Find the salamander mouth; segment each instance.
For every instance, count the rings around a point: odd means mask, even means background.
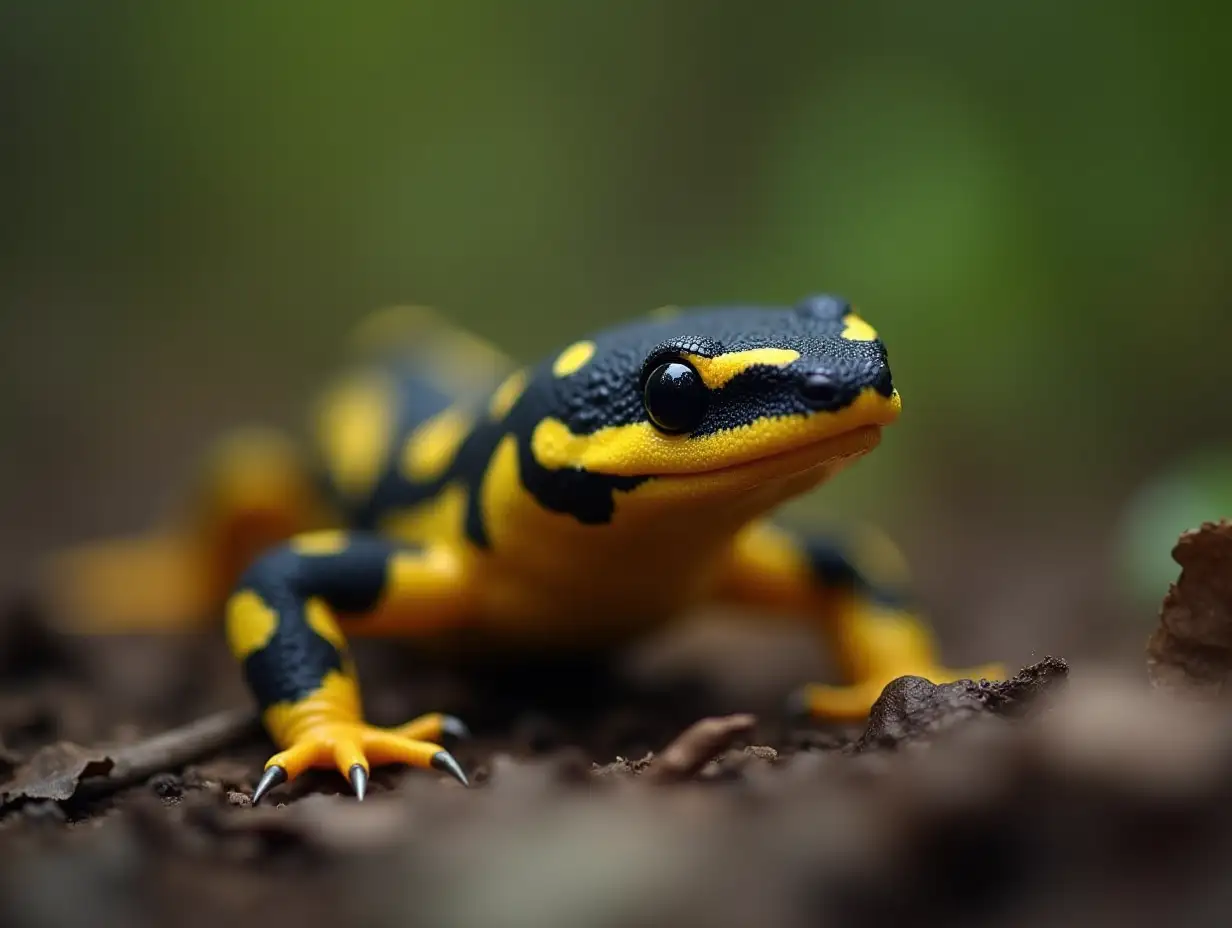
[[[655,476],[657,481],[735,482],[755,484],[767,479],[787,477],[816,469],[833,468],[872,450],[881,442],[882,425],[871,424],[857,427],[841,433],[814,440],[755,459],[690,473],[672,473]]]

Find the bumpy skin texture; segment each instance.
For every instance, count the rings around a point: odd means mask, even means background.
[[[840,410],[867,388],[888,399],[894,393],[884,347],[879,340],[855,341],[841,337],[850,306],[834,298],[819,298],[792,309],[741,308],[699,309],[675,318],[635,323],[603,331],[588,342],[595,347],[589,360],[574,374],[562,377],[554,373],[554,356],[531,370],[527,386],[505,417],[481,419],[467,434],[448,468],[430,481],[411,481],[391,460],[384,462],[380,478],[366,498],[350,506],[352,524],[368,530],[379,526],[384,516],[422,504],[453,483],[467,488],[466,536],[473,545],[486,548],[490,543],[477,490],[502,439],[510,434],[519,440],[519,468],[524,486],[544,508],[571,515],[590,525],[610,519],[614,493],[630,490],[654,476],[653,461],[640,472],[635,458],[624,462],[633,473],[607,473],[587,468],[550,468],[537,459],[530,439],[540,421],[555,420],[576,436],[651,424],[642,400],[642,380],[658,362],[684,354],[707,359],[765,348],[799,352],[799,359],[783,368],[752,363],[713,392],[707,417],[688,438],[696,440],[773,419],[807,416],[817,411],[795,389],[801,378],[817,371],[829,375],[837,386],[829,410]],[[392,417],[402,440],[423,423],[454,405],[441,387],[409,364],[390,364],[396,410]],[[705,452],[696,456],[699,469],[705,469],[734,455]],[[478,403],[473,398],[453,399],[470,417]]]
[[[461,726],[444,716],[426,716],[396,730],[365,724],[344,633],[428,637],[461,630],[507,648],[612,647],[710,600],[745,604],[812,624],[834,653],[849,685],[809,688],[798,697],[806,711],[820,717],[855,718],[865,714],[886,681],[908,673],[943,681],[967,675],[937,667],[928,633],[907,608],[906,582],[891,546],[790,533],[763,520],[777,505],[812,488],[873,447],[900,411],[884,344],[843,299],[819,295],[792,307],[720,307],[665,314],[602,331],[522,370],[448,327],[385,325],[378,352],[326,396],[317,422],[321,480],[339,517],[338,530],[297,537],[259,557],[238,582],[226,608],[229,639],[280,753],[270,759],[258,795],[310,766],[336,766],[362,793],[369,764],[396,762],[433,766],[465,779],[436,738]],[[698,417],[684,434],[669,434],[653,423],[645,400],[647,379],[664,362],[688,365]]]
[[[336,551],[321,554],[301,552],[289,546],[259,560],[239,579],[238,590],[249,592],[277,617],[264,644],[243,658],[243,673],[259,705],[265,708],[282,703],[294,703],[316,690],[329,672],[344,672],[347,659],[346,651],[310,625],[307,604],[316,599],[338,614],[359,614],[372,610],[385,588],[389,562],[398,551],[414,551],[379,539],[353,535]]]

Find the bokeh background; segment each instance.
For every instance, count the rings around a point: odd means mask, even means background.
[[[879,451],[794,512],[877,521],[901,540],[954,659],[1137,656],[1174,568],[1168,552],[1180,528],[1232,512],[1231,403],[1232,120],[1228,109],[1232,7],[1198,0],[873,3],[600,2],[137,5],[4,0],[0,12],[0,581],[12,589],[53,546],[142,527],[162,509],[199,452],[229,424],[297,421],[307,397],[336,362],[338,341],[367,310],[396,302],[430,303],[527,360],[598,326],[671,303],[788,302],[821,289],[847,294],[886,337],[906,411]]]

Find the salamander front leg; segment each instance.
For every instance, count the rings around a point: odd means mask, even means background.
[[[423,634],[456,622],[467,610],[460,560],[452,550],[438,547],[419,549],[402,547],[368,535],[324,532],[299,537],[260,558],[241,580],[227,605],[227,633],[232,652],[242,661],[245,677],[260,707],[265,727],[281,750],[268,760],[253,798],[256,803],[274,787],[294,779],[308,768],[335,768],[348,778],[359,799],[365,794],[371,766],[401,764],[440,770],[465,785],[468,779],[453,756],[438,742],[445,736],[466,736],[466,728],[458,719],[438,713],[427,714],[399,727],[381,728],[364,722],[358,680],[339,621],[351,624],[361,633]]]
[[[724,599],[800,616],[815,625],[834,655],[845,683],[839,686],[810,684],[794,695],[792,703],[801,713],[820,719],[851,721],[863,719],[888,682],[912,674],[939,684],[961,679],[1004,679],[1004,667],[996,663],[960,670],[941,666],[931,631],[911,606],[906,590],[906,576],[897,552],[883,538],[863,545],[863,552],[837,543],[834,539],[793,533],[764,522],[743,531],[734,545],[721,592]]]

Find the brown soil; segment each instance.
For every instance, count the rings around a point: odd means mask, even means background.
[[[0,625],[0,925],[210,925],[674,926],[953,925],[1219,925],[1232,923],[1232,723],[1213,690],[1219,664],[1191,620],[1167,691],[1085,669],[1048,657],[1005,683],[933,684],[907,677],[887,687],[866,726],[840,730],[790,722],[781,710],[781,686],[759,703],[718,685],[749,653],[738,641],[702,675],[571,663],[498,676],[419,667],[399,647],[373,644],[359,653],[373,720],[390,724],[429,708],[456,713],[471,723],[476,737],[454,749],[474,783],[469,791],[433,772],[374,770],[368,800],[357,804],[338,775],[309,774],[253,809],[248,797],[271,745],[252,723],[237,673],[216,637],[149,640],[64,639],[51,632],[36,608],[20,604]],[[1227,525],[1184,538],[1177,550],[1198,566],[1170,592],[1167,616],[1212,615],[1223,594]],[[1203,647],[1199,698],[1173,684]],[[1156,642],[1152,667],[1157,678],[1171,651]]]

